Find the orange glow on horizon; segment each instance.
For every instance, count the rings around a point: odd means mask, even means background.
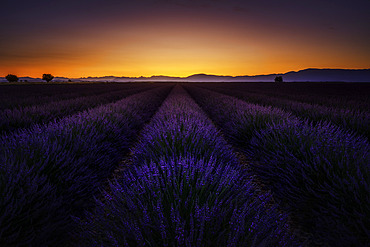
[[[271,29],[261,29],[251,24],[232,25],[226,21],[200,21],[196,24],[180,20],[171,23],[157,19],[138,22],[125,29],[121,29],[116,25],[105,31],[92,30],[82,34],[77,33],[72,37],[66,39],[58,35],[44,41],[31,38],[27,44],[17,44],[7,51],[7,60],[1,59],[0,64],[0,76],[4,76],[10,73],[20,76],[40,77],[44,73],[71,78],[107,76],[148,77],[154,75],[160,75],[182,77],[200,73],[233,76],[281,73],[309,68],[370,68],[369,52],[364,52],[364,47],[345,46],[330,39],[320,40],[314,36],[309,38],[305,35],[279,35]]]

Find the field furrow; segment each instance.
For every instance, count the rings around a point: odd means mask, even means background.
[[[370,175],[369,110],[362,107],[370,103],[366,90],[370,87],[364,84],[326,83],[151,83],[114,84],[2,85],[0,105],[0,246],[105,246],[344,246],[366,246],[370,237]]]
[[[359,137],[328,122],[313,124],[298,118],[291,113],[275,107],[252,104],[236,98],[194,86],[186,86],[187,91],[224,132],[229,139],[252,160],[253,172],[260,177],[271,190],[274,196],[292,215],[296,223],[302,226],[304,230],[312,235],[312,240],[320,245],[339,246],[365,246],[370,236],[370,207],[370,165],[370,146],[366,138]]]
[[[2,85],[0,93],[0,110],[19,108],[24,108],[24,107],[40,105],[56,101],[65,100],[87,96],[97,95],[115,91],[128,90],[143,87],[150,87],[151,85],[139,83],[129,83],[125,84],[119,83],[112,83],[108,86],[105,84],[86,83],[88,84],[51,84],[15,85]]]
[[[171,86],[163,86],[131,96],[119,101],[63,118],[57,121],[42,125],[36,125],[31,128],[0,137],[0,210],[0,246],[64,246],[68,239],[68,234],[75,230],[75,222],[71,216],[82,216],[84,211],[93,205],[93,195],[97,193],[100,187],[127,152],[138,131],[151,117],[170,91]]]
[[[329,106],[313,104],[291,100],[285,98],[273,97],[241,90],[229,89],[226,87],[222,87],[212,88],[208,86],[202,86],[208,89],[214,91],[238,98],[250,103],[258,104],[264,106],[270,106],[283,109],[285,111],[290,112],[301,118],[307,119],[316,123],[325,121],[330,122],[340,127],[364,136],[370,140],[370,113],[367,109],[357,110],[340,108],[330,107]]]
[[[325,106],[334,108],[347,109],[359,111],[369,111],[370,107],[370,101],[368,94],[370,87],[369,85],[361,83],[226,83],[215,83],[206,85],[207,88],[216,88],[224,90],[235,90],[237,88],[239,92],[246,92],[259,95],[263,95],[265,98],[270,97],[290,100],[298,102]]]
[[[126,97],[149,89],[154,87],[138,87],[138,88],[122,90],[104,93],[105,94],[87,96],[64,100],[50,102],[43,105],[30,106],[23,108],[15,108],[10,110],[8,109],[0,111],[0,133],[4,133],[14,131],[21,128],[26,128],[32,125],[45,123],[62,118],[75,113],[86,110],[116,101]]]
[[[296,246],[288,226],[286,216],[279,213],[269,194],[259,192],[238,162],[230,147],[212,122],[181,86],[176,86],[150,122],[142,131],[138,142],[133,149],[133,161],[131,166],[124,169],[110,185],[110,189],[103,193],[105,198],[96,201],[97,208],[88,218],[81,221],[81,236],[82,246],[143,246],[147,244],[152,246]]]

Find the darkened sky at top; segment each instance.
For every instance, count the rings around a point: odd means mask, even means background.
[[[82,76],[121,75],[134,76],[160,74],[182,76],[197,73],[205,73],[237,75],[283,72],[311,67],[324,68],[370,68],[370,0],[344,0],[281,1],[263,0],[258,1],[218,0],[146,0],[124,1],[113,0],[53,1],[26,1],[4,0],[1,5],[0,24],[0,76],[9,73],[34,76],[47,72],[62,76]]]

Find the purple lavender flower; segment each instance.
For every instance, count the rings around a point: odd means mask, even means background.
[[[133,150],[134,162],[132,167],[123,171],[119,179],[111,183],[110,192],[113,200],[97,201],[98,207],[94,214],[81,223],[85,245],[94,245],[94,241],[98,241],[97,246],[113,246],[111,235],[119,243],[126,241],[131,246],[141,245],[141,240],[153,246],[257,246],[261,244],[273,246],[296,245],[288,236],[292,236],[286,224],[286,215],[280,214],[267,197],[261,197],[244,170],[239,166],[236,158],[230,148],[212,123],[181,87],[176,87],[150,122],[142,131],[140,140]],[[247,231],[254,223],[256,232]]]
[[[11,134],[0,136],[0,194],[5,196],[0,196],[0,246],[16,245],[37,246],[48,245],[52,246],[63,245],[68,239],[67,232],[73,232],[75,224],[70,216],[83,216],[83,211],[93,206],[93,197],[119,162],[128,149],[139,128],[147,121],[161,103],[169,91],[171,87],[161,87],[129,97],[115,103],[101,106],[43,125],[36,125],[29,129],[24,129]]]

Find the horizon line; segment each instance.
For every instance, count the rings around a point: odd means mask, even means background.
[[[115,75],[93,76],[70,77],[56,75],[55,78],[57,77],[71,79],[83,79],[94,78],[115,77],[121,78],[123,77],[133,79],[147,78],[156,77],[170,77],[182,79],[185,79],[192,76],[199,75],[211,76],[230,77],[246,77],[265,76],[278,75],[282,75],[293,72],[298,72],[308,70],[370,70],[370,68],[304,68],[306,69],[294,70],[290,70],[286,72],[274,73],[265,74],[245,75],[237,75],[233,76],[233,75],[211,74],[204,73],[200,72],[201,73],[196,73],[185,76],[178,76],[168,75],[158,74],[154,74],[150,76],[135,76]],[[34,79],[40,79],[42,78],[29,76],[28,75],[26,76],[17,76],[20,77],[28,77]],[[5,78],[6,74],[2,77]]]

